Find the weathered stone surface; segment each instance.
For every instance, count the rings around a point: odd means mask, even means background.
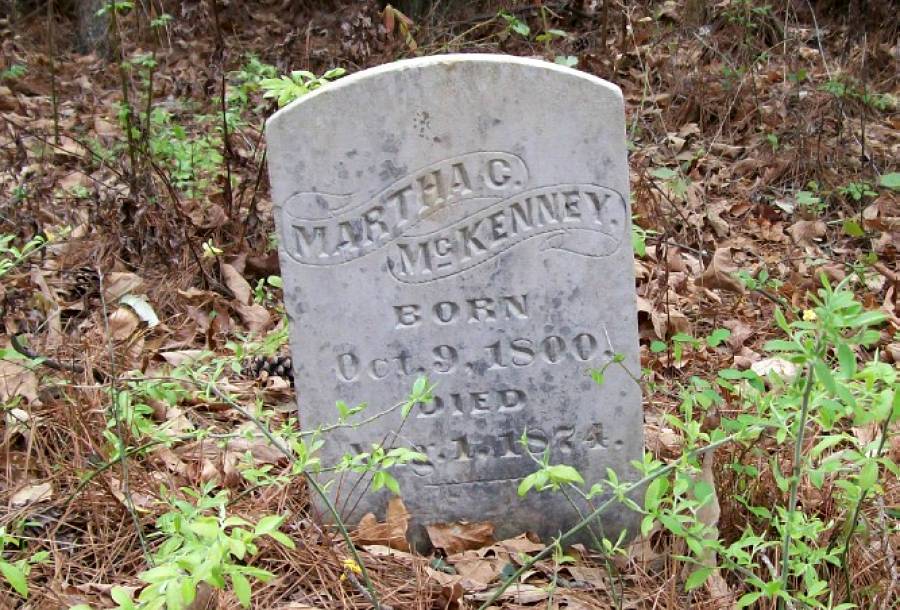
[[[307,428],[335,422],[335,402],[368,403],[367,417],[403,399],[420,373],[437,383],[435,403],[418,408],[398,432],[399,412],[359,429],[339,429],[327,434],[322,462],[335,463],[346,451],[367,450],[373,441],[418,446],[431,462],[395,470],[412,519],[411,537],[421,544],[423,522],[495,521],[498,537],[531,530],[548,539],[578,520],[561,494],[531,493],[523,500],[515,494],[519,481],[536,468],[518,441],[526,429],[532,451],[540,453],[549,442],[553,462],[574,464],[590,483],[604,478],[607,466],[626,479],[635,476],[628,463],[642,452],[640,388],[617,366],[610,367],[601,388],[587,374],[621,353],[629,370],[639,371],[623,104],[618,88],[593,76],[540,61],[489,55],[450,55],[402,61],[352,75],[311,94],[276,114],[267,125],[270,174],[275,204],[286,307],[292,322],[292,346],[302,425]],[[388,499],[385,491],[356,498],[364,485],[354,488],[352,474],[330,488],[350,522],[370,510],[382,515]],[[603,526],[609,536],[631,521],[631,515],[619,508],[606,516]]]

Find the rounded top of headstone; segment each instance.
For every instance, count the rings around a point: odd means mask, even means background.
[[[489,74],[491,70],[504,67],[515,67],[521,70],[553,75],[557,75],[561,78],[580,80],[601,88],[606,94],[622,101],[621,89],[615,84],[585,72],[539,59],[499,54],[471,53],[454,53],[437,55],[401,60],[380,65],[351,74],[316,90],[294,101],[278,111],[267,120],[267,129],[272,127],[288,114],[301,105],[308,104],[321,97],[341,94],[348,90],[392,74],[441,69],[449,71],[465,66],[470,70],[481,70]],[[471,71],[467,76],[476,76]],[[460,88],[465,85],[461,81]]]

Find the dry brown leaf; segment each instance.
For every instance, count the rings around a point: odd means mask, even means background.
[[[494,524],[489,522],[469,523],[465,522],[457,523],[437,523],[426,525],[426,530],[433,546],[444,551],[449,556],[466,550],[477,549],[489,545],[493,542]]]
[[[824,222],[820,220],[813,221],[805,220],[801,220],[796,222],[786,230],[796,244],[806,247],[814,247],[813,241],[826,236],[827,228]]]
[[[118,135],[119,131],[117,127],[112,123],[100,117],[94,117],[94,130],[97,136],[102,137],[114,137]]]
[[[136,274],[129,272],[111,272],[104,277],[104,296],[107,302],[112,302],[117,300],[126,294],[134,293],[144,286],[144,280]]]
[[[374,514],[368,513],[362,517],[353,536],[354,540],[361,545],[384,545],[402,551],[409,551],[410,547],[406,539],[406,533],[408,528],[409,514],[400,497],[394,497],[389,501],[385,523],[379,523]]]
[[[766,377],[771,373],[775,373],[785,381],[790,382],[794,381],[799,373],[798,369],[796,365],[782,358],[769,358],[753,362],[750,368],[755,373],[761,377]]]
[[[127,508],[133,507],[136,511],[149,512],[156,504],[156,500],[148,494],[137,492],[132,489],[128,489],[130,493],[127,498],[120,480],[115,477],[111,477],[109,487],[112,494],[121,504]]]
[[[594,567],[573,565],[569,565],[564,568],[571,576],[574,581],[581,583],[587,583],[599,588],[604,588],[608,583],[608,577],[602,568]]]
[[[528,584],[513,584],[497,599],[502,600],[509,600],[514,603],[526,605],[545,600],[549,595],[549,589],[546,587],[540,587]],[[479,601],[484,601],[488,599],[493,595],[494,591],[490,590],[466,595],[466,599],[473,599]]]
[[[252,288],[245,278],[230,264],[223,262],[220,266],[225,284],[229,289],[240,304],[245,305],[251,303],[252,293]]]
[[[55,156],[68,156],[78,158],[84,158],[88,153],[87,149],[70,137],[64,136],[59,137],[59,145],[53,147],[52,151]]]
[[[497,559],[487,559],[475,557],[451,562],[459,575],[465,580],[476,584],[478,588],[483,588],[496,579],[503,569],[505,562]],[[469,587],[470,590],[477,587]]]
[[[753,331],[749,326],[738,320],[724,321],[723,326],[731,331],[731,334],[725,342],[732,351],[738,352],[746,341],[753,335]]]
[[[721,214],[728,208],[728,202],[721,202],[709,206],[706,211],[706,220],[712,228],[716,236],[720,239],[725,238],[730,232],[730,226],[727,221],[721,218]]]
[[[412,553],[398,550],[385,545],[375,544],[371,545],[367,545],[363,547],[368,554],[377,557],[389,557],[409,561],[416,561],[418,557]]]
[[[651,320],[655,334],[659,339],[664,340],[670,336],[679,333],[691,334],[690,322],[686,315],[674,307],[670,307],[668,312],[662,311],[655,311],[651,312]]]
[[[252,332],[263,332],[269,327],[272,321],[270,313],[264,306],[257,304],[246,305],[238,304],[234,308],[240,316],[247,329]]]
[[[24,398],[28,403],[35,404],[37,400],[37,377],[32,371],[12,360],[2,359],[0,363],[0,402],[6,403],[17,396]]]
[[[111,337],[117,341],[123,341],[132,335],[132,334],[138,327],[140,323],[140,319],[134,311],[127,307],[118,307],[109,317],[109,329]]]
[[[176,350],[157,353],[170,365],[176,367],[185,363],[194,361],[208,353],[203,350],[198,350],[193,349],[189,350]]]
[[[731,274],[738,270],[737,265],[733,262],[731,248],[727,247],[717,248],[709,264],[697,283],[707,288],[728,290],[742,295],[745,291],[744,285]]]
[[[22,506],[33,503],[51,499],[52,495],[52,486],[50,482],[46,482],[36,485],[29,485],[16,492],[10,499],[10,504],[14,507]]]

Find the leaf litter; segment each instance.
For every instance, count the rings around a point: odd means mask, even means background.
[[[72,61],[56,62],[60,138],[56,142],[42,15],[23,15],[15,25],[5,20],[4,68],[27,64],[27,77],[0,82],[0,149],[6,169],[0,176],[0,191],[17,205],[3,207],[4,231],[62,237],[2,279],[3,321],[7,335],[27,335],[29,347],[62,368],[35,368],[12,356],[0,358],[0,392],[5,408],[2,499],[9,509],[0,524],[29,520],[28,536],[53,553],[61,575],[40,564],[33,567],[35,608],[89,603],[108,608],[111,582],[136,590],[143,561],[138,538],[126,515],[130,504],[148,529],[160,512],[160,485],[173,490],[211,480],[234,491],[231,510],[242,516],[287,513],[286,532],[301,543],[294,550],[265,544],[253,561],[278,575],[253,593],[257,608],[369,607],[365,595],[341,577],[349,551],[314,519],[302,480],[256,490],[240,475],[241,459],[281,474],[288,466],[279,451],[225,401],[194,393],[151,409],[177,438],[198,429],[231,437],[221,443],[208,439],[161,444],[129,458],[127,490],[119,468],[109,467],[84,484],[84,472],[96,472],[110,456],[104,438],[108,391],[90,372],[118,378],[130,369],[163,378],[182,365],[200,366],[249,334],[262,335],[280,327],[279,289],[257,295],[256,284],[278,270],[267,236],[272,229],[271,202],[261,177],[262,142],[257,128],[245,126],[228,135],[236,190],[228,202],[224,176],[214,177],[204,189],[181,193],[165,172],[149,172],[143,184],[128,182],[126,158],[101,159],[102,149],[123,141],[116,114],[120,86],[104,57],[72,53]],[[749,368],[768,378],[794,376],[789,363],[761,357],[776,301],[806,307],[819,273],[842,278],[873,252],[879,260],[861,272],[869,303],[890,316],[882,354],[895,367],[900,360],[897,296],[900,209],[896,187],[881,187],[859,202],[839,191],[845,184],[897,175],[896,115],[849,101],[839,104],[822,89],[837,68],[846,75],[868,74],[871,90],[898,94],[891,38],[875,35],[847,48],[855,27],[816,2],[817,27],[807,12],[787,13],[785,39],[766,45],[766,62],[740,72],[750,50],[728,16],[729,1],[695,13],[678,3],[634,3],[600,35],[601,3],[585,2],[579,11],[556,6],[545,18],[572,35],[555,43],[560,54],[577,56],[578,67],[622,86],[630,126],[633,210],[646,235],[646,255],[635,260],[642,363],[653,391],[644,397],[646,447],[664,462],[678,459],[684,443],[664,417],[678,405],[670,389],[680,381],[724,367]],[[285,71],[307,68],[319,73],[337,64],[359,69],[420,52],[479,51],[534,55],[546,50],[511,35],[472,6],[430,21],[378,9],[373,2],[338,2],[333,12],[305,6],[289,11],[268,1],[253,9],[240,3],[220,3],[230,70],[239,70],[248,51]],[[487,524],[443,524],[428,531],[440,554],[425,558],[404,547],[409,515],[396,499],[383,522],[366,514],[353,534],[377,588],[392,607],[474,607],[488,598],[512,567],[545,547],[527,536],[496,542]],[[729,608],[741,584],[716,575],[690,600],[672,584],[689,576],[676,572],[676,541],[654,528],[609,565],[593,553],[575,553],[575,564],[537,566],[499,599],[507,608]],[[153,96],[194,134],[203,133],[202,115],[214,113],[216,27],[205,3],[183,2],[160,45],[132,18],[122,19],[127,52],[154,48],[158,65]],[[702,469],[699,479],[716,497],[699,518],[728,537],[745,525],[730,493],[724,450]],[[246,410],[260,402],[273,410],[276,425],[293,416],[291,386],[282,380],[259,384],[232,370],[224,384]],[[855,558],[857,593],[867,584],[891,582],[890,549],[897,537],[872,540],[868,555]],[[732,331],[722,344],[689,351],[680,358],[652,347],[681,333],[702,338],[718,327]],[[797,192],[811,190],[826,206],[820,213],[805,207]],[[231,595],[207,591],[203,596],[221,608],[238,607]],[[66,49],[71,16],[60,15],[57,46]],[[520,15],[536,29],[541,17],[527,6]],[[874,442],[878,432],[861,426],[851,433]],[[247,111],[256,126],[272,108]],[[895,508],[900,492],[894,484],[885,493]],[[807,502],[815,501],[812,487],[802,489]],[[13,354],[4,335],[0,349]],[[185,112],[184,100],[200,112]]]

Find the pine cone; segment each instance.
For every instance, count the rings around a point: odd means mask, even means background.
[[[289,381],[292,387],[294,383],[293,377],[292,358],[288,355],[278,354],[271,356],[257,356],[249,360],[247,365],[248,373],[257,379],[264,381],[272,376],[277,376]]]
[[[95,268],[87,266],[84,266],[69,270],[64,273],[67,279],[71,284],[67,291],[73,298],[79,298],[99,292],[99,277]]]

